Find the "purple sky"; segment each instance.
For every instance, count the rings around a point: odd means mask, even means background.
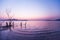
[[[13,18],[18,18],[29,19],[40,18],[38,19],[43,18],[45,19],[46,18],[51,18],[49,19],[54,18],[60,18],[60,0],[0,0],[0,18],[7,18],[6,12],[6,8],[8,10],[9,14],[9,16],[13,16]],[[10,11],[12,12],[9,12]]]

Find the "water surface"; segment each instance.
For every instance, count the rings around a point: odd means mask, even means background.
[[[12,22],[13,26],[9,28],[5,28],[3,29],[3,28],[2,29],[0,28],[0,40],[60,40],[60,21],[14,21],[14,23]],[[1,27],[1,24],[2,26],[6,25],[6,21],[3,22],[2,21],[0,21],[0,27]],[[8,21],[7,21],[8,22]],[[2,23],[2,24],[1,23]]]

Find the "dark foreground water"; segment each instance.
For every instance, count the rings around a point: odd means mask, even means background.
[[[14,21],[14,23],[11,23],[14,25],[12,27],[6,28],[1,28],[1,26],[7,25],[6,24],[6,22],[4,22],[0,21],[0,36],[0,40],[60,40],[60,21]]]

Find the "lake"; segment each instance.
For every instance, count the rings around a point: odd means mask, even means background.
[[[60,21],[14,21],[12,22],[13,26],[9,28],[1,28],[1,26],[5,26],[7,24],[5,23],[10,21],[0,21],[0,40],[60,40]]]

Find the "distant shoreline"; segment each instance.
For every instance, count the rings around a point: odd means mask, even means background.
[[[60,20],[10,20],[13,21],[60,21]],[[11,21],[9,20],[0,20],[1,21]]]
[[[47,19],[29,19],[31,20],[27,19],[0,19],[0,21],[60,21],[60,19],[55,19],[53,20],[49,19],[51,20]]]

